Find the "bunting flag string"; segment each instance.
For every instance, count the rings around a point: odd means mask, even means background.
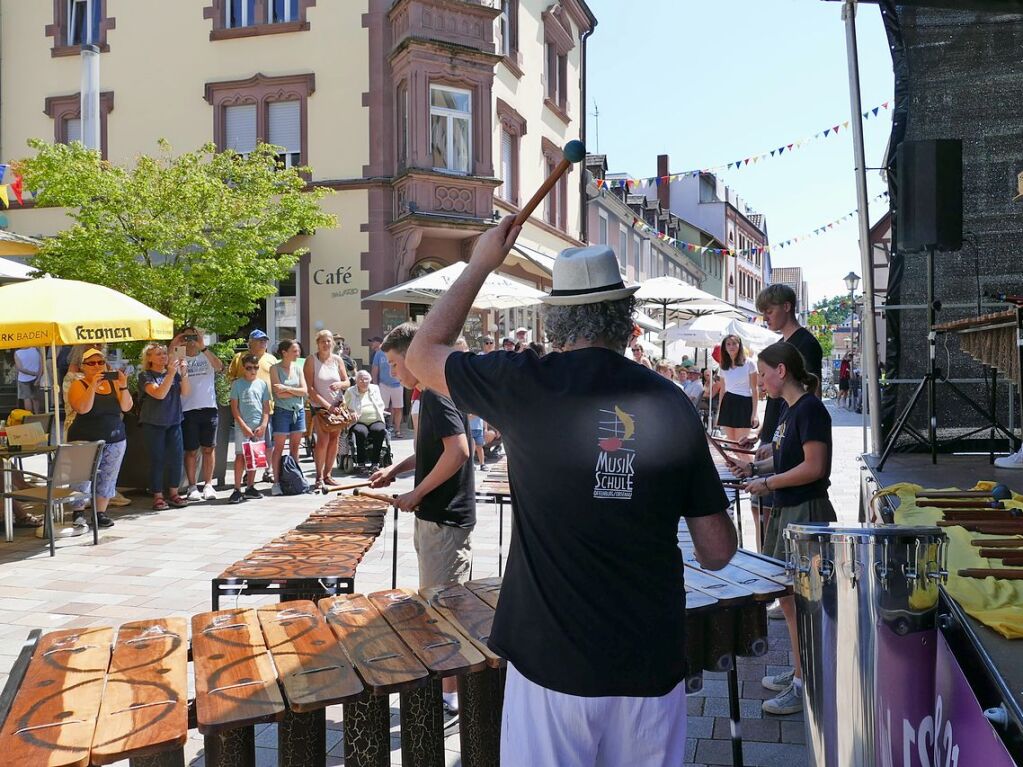
[[[785,248],[824,234],[854,218],[858,213],[858,208],[846,214],[827,223],[817,227],[805,234],[784,240],[776,245],[745,249],[722,249],[705,246],[676,239],[658,231],[639,218],[633,217],[633,226],[648,234],[677,248],[685,251],[721,255],[751,257],[757,254],[768,254],[773,251]],[[870,202],[876,202],[889,197],[889,193],[884,191],[873,198]]]
[[[802,148],[808,144],[836,135],[849,128],[851,122],[847,120],[824,129],[814,134],[785,144],[769,151],[749,156],[739,160],[720,165],[685,171],[681,173],[637,179],[629,178],[597,179],[596,184],[598,189],[603,187],[631,189],[655,186],[679,180],[687,176],[696,177],[702,172],[738,170],[761,161],[781,156],[787,152],[791,152]],[[882,111],[887,112],[890,106],[890,101],[886,101],[881,104],[865,111],[862,114],[864,120],[877,118]]]

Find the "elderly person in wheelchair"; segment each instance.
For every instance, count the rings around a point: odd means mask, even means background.
[[[372,383],[372,376],[368,370],[360,370],[355,377],[356,385],[345,391],[345,403],[348,408],[358,419],[351,428],[356,444],[356,465],[359,474],[370,473],[379,467],[381,449],[386,435],[385,415],[386,407],[378,386]]]

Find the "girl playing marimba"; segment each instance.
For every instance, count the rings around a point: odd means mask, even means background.
[[[785,342],[779,342],[768,347],[759,354],[758,368],[769,396],[782,398],[784,404],[772,445],[772,457],[734,468],[739,475],[752,478],[744,488],[753,495],[760,496],[773,492],[775,501],[765,535],[764,553],[780,560],[785,557],[783,531],[788,524],[836,521],[836,516],[828,496],[832,455],[831,418],[824,404],[814,395],[818,384],[817,376],[806,371],[804,358],[795,347]],[[762,704],[765,713],[781,715],[802,711],[802,673],[799,656],[794,601],[791,596],[779,600],[787,624],[795,658],[793,671],[765,677],[762,682],[765,687],[780,694]]]

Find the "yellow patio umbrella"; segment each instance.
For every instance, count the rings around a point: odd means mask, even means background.
[[[170,338],[174,335],[172,320],[138,301],[110,288],[85,282],[44,277],[0,287],[0,349],[11,349],[50,346],[56,434],[60,435],[60,383],[57,379],[56,346],[89,343],[117,343]]]

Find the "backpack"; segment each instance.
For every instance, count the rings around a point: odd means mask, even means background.
[[[279,477],[277,478],[282,494],[286,496],[302,494],[309,492],[309,486],[294,457],[289,454],[282,456],[280,466]]]

